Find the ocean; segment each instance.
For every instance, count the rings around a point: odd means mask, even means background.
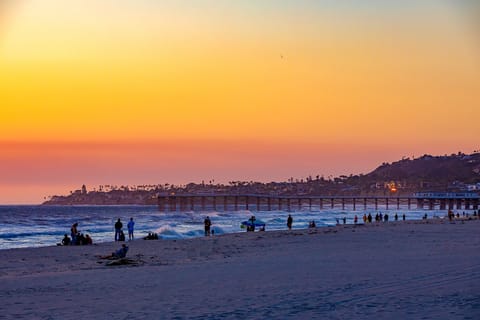
[[[288,212],[284,211],[250,211],[246,210],[234,211],[170,212],[164,213],[159,211],[157,206],[37,206],[23,205],[19,206],[0,206],[0,249],[30,247],[51,246],[60,243],[65,233],[70,234],[70,228],[74,222],[78,222],[78,231],[90,235],[95,243],[114,241],[114,224],[119,217],[123,223],[126,235],[126,226],[131,216],[135,222],[135,238],[139,239],[151,232],[157,233],[160,239],[179,239],[199,237],[203,236],[203,221],[206,216],[210,217],[215,235],[240,232],[246,231],[240,228],[241,222],[246,220],[252,215],[266,223],[266,230],[285,230],[288,213],[293,216],[293,229],[307,228],[310,221],[315,220],[317,227],[334,226],[338,219],[346,218],[347,223],[353,223],[353,218],[357,214],[359,223],[363,223],[362,219],[363,213],[377,214],[374,210],[367,210],[347,211],[339,209],[325,210],[312,210],[306,209]],[[408,220],[419,220],[426,214],[430,217],[444,217],[447,211],[433,210],[409,210],[401,207],[400,210],[378,210],[384,214],[388,212],[390,221],[394,221],[394,216],[397,212],[400,220],[404,212]]]

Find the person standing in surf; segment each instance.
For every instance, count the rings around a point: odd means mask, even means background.
[[[207,216],[204,221],[204,226],[205,236],[210,236],[211,221],[209,217]]]
[[[288,218],[287,219],[287,226],[290,231],[292,229],[293,219],[291,215],[289,214]]]

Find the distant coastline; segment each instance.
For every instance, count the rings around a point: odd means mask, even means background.
[[[283,182],[277,182],[231,181],[227,184],[216,183],[212,180],[207,182],[178,185],[165,184],[133,186],[123,186],[105,185],[90,189],[84,185],[79,189],[72,191],[67,195],[58,195],[50,196],[42,205],[156,205],[158,195],[175,194],[227,194],[231,195],[242,194],[255,194],[285,196],[291,195],[322,196],[409,196],[416,192],[480,192],[480,153],[467,154],[460,153],[451,155],[437,156],[426,155],[413,159],[407,158],[391,163],[383,163],[375,170],[367,174],[333,177],[313,176],[297,179],[291,178]]]

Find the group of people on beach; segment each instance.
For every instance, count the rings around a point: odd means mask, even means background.
[[[383,214],[380,212],[381,213],[377,213],[374,218],[372,216],[370,212],[368,215],[364,214],[363,217],[363,221],[365,224],[368,223],[372,223],[373,219],[375,219],[375,222],[387,222],[389,221],[389,217],[388,213]],[[394,218],[395,221],[398,221],[399,217],[397,213],[395,213]],[[404,221],[406,220],[406,216],[405,212],[402,216],[402,220]]]
[[[149,232],[148,235],[143,238],[145,240],[157,240],[159,239],[158,234],[153,232]]]
[[[461,216],[457,211],[456,215],[452,210],[449,210],[447,216],[450,221],[451,221],[456,218],[459,219],[461,218],[470,220],[472,217],[467,213],[463,212]],[[477,209],[476,211],[475,209],[472,215],[474,219],[480,216],[480,209],[477,213]]]
[[[115,235],[114,237],[115,241],[125,241],[125,235],[123,231],[123,223],[122,223],[120,218],[118,218],[118,219],[114,226],[115,230]],[[127,225],[128,232],[128,236],[130,241],[134,239],[134,227],[135,223],[131,217],[130,220]]]
[[[90,236],[89,234],[85,234],[85,235],[78,230],[78,222],[77,222],[72,225],[70,230],[71,232],[69,237],[67,233],[63,235],[65,236],[64,237],[59,245],[69,246],[67,245],[91,245],[93,244],[93,240]]]
[[[93,240],[90,235],[79,232],[78,227],[78,222],[75,222],[70,229],[70,237],[66,234],[59,245],[93,245]],[[114,239],[116,241],[125,241],[125,235],[123,231],[123,225],[119,217],[114,226],[115,230],[115,234]],[[134,227],[135,223],[131,217],[129,223],[127,224],[129,240],[134,240]]]

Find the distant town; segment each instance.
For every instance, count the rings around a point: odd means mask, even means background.
[[[465,154],[460,152],[456,154],[438,156],[426,155],[416,158],[405,158],[392,163],[383,163],[375,170],[367,174],[332,177],[326,177],[319,175],[300,178],[291,178],[286,181],[282,182],[231,181],[226,184],[217,183],[213,180],[183,185],[176,185],[167,183],[155,185],[137,185],[133,186],[125,185],[101,185],[93,188],[83,185],[77,190],[73,190],[67,195],[56,195],[46,197],[44,205],[119,205],[123,204],[142,205],[155,205],[159,195],[204,194],[254,194],[278,196],[300,195],[313,196],[407,196],[417,192],[480,192],[480,153]]]

